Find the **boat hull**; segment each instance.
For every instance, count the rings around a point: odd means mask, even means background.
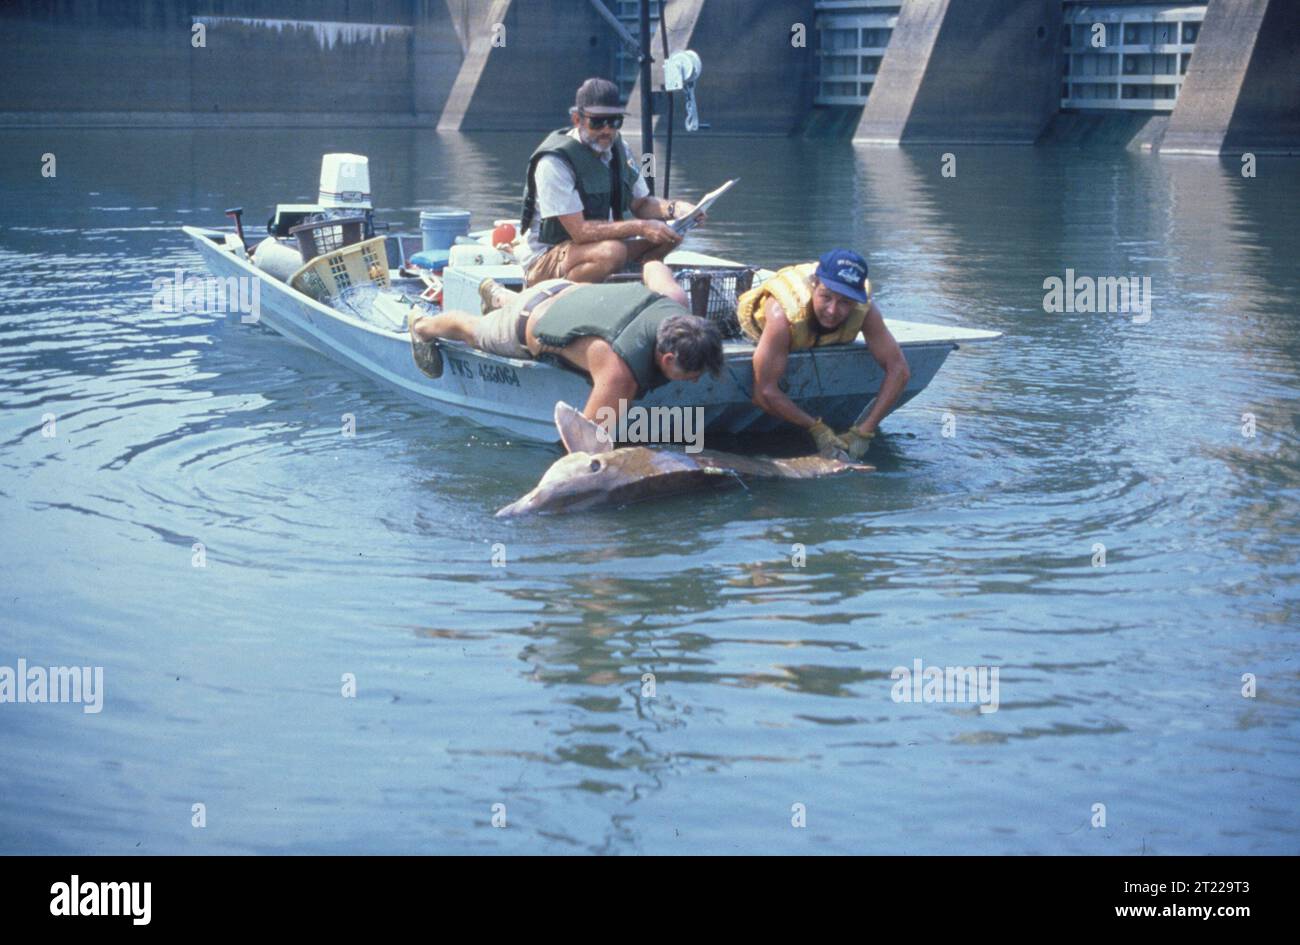
[[[184,227],[215,278],[252,278],[260,281],[260,321],[282,335],[433,409],[526,439],[547,442],[556,441],[553,413],[556,401],[585,404],[591,388],[586,376],[545,361],[521,361],[489,354],[459,343],[443,343],[444,370],[440,378],[429,378],[415,365],[408,333],[366,322],[306,297],[229,250],[220,231]],[[851,344],[791,354],[783,387],[801,408],[838,429],[855,421],[878,391],[884,374],[861,341]],[[765,432],[785,425],[752,404],[752,344],[728,343],[722,375],[694,383],[674,382],[657,389],[638,402],[647,406],[703,408],[706,433],[734,435]],[[922,392],[957,345],[954,340],[935,339],[901,342],[912,374],[899,404]]]

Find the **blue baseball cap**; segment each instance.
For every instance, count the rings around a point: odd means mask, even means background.
[[[859,302],[865,302],[869,299],[864,287],[868,274],[868,266],[866,260],[855,252],[845,249],[835,249],[821,256],[816,272],[817,279],[830,290]]]

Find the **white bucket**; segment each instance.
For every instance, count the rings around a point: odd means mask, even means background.
[[[253,255],[253,265],[283,282],[288,282],[294,273],[302,267],[304,260],[296,247],[281,243],[272,237],[266,237],[255,249]]]

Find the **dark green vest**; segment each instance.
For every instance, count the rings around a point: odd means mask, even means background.
[[[560,129],[549,134],[530,157],[521,218],[521,230],[527,233],[538,210],[535,180],[535,171],[538,160],[545,154],[557,154],[573,169],[585,219],[605,222],[610,219],[611,209],[615,221],[624,219],[631,211],[633,187],[640,175],[635,160],[628,155],[620,134],[615,136],[611,161],[608,167],[594,151],[569,134],[569,129]],[[544,244],[555,245],[571,238],[558,218],[542,218],[539,237]]]
[[[580,286],[556,297],[533,325],[533,331],[538,340],[547,346],[564,347],[581,337],[597,336],[606,340],[635,375],[640,395],[667,382],[655,361],[656,339],[659,326],[666,318],[690,313],[679,304],[649,289],[640,283],[599,283]]]

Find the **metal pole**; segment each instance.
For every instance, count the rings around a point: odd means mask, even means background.
[[[671,92],[666,92],[667,104],[667,136],[665,154],[665,170],[662,197],[668,200],[670,180],[672,151],[674,111],[674,100]],[[669,57],[669,52],[666,23],[666,0],[660,0],[659,11],[659,24],[661,33],[663,60],[665,64]]]
[[[640,50],[639,55],[640,63],[642,130],[642,157],[643,163],[647,154],[651,156],[650,168],[653,168],[653,99],[651,89],[651,44],[649,0],[640,0]],[[646,179],[650,196],[655,196],[655,179],[653,174],[647,174]]]

